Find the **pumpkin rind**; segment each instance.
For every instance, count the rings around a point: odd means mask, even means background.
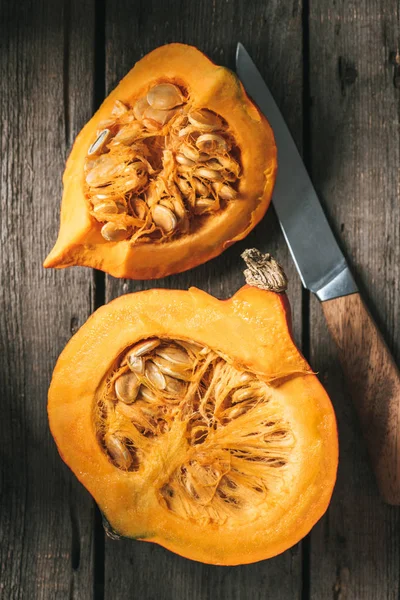
[[[272,131],[267,122],[247,96],[238,78],[229,70],[214,64],[196,48],[179,44],[171,44],[155,50],[139,61],[107,98],[94,116],[77,136],[63,176],[64,189],[59,237],[43,266],[61,268],[73,265],[82,265],[97,268],[116,276],[137,279],[151,279],[186,270],[215,257],[237,240],[243,239],[262,218],[270,202],[277,168],[276,149]],[[143,94],[158,81],[166,80],[182,85],[188,90],[194,108],[205,106],[226,119],[239,147],[242,173],[238,188],[238,198],[227,203],[225,208],[208,218],[204,224],[192,233],[161,243],[132,243],[128,240],[107,243],[101,235],[99,225],[89,213],[85,196],[83,169],[88,149],[95,138],[99,122],[108,118],[116,100],[128,103]]]
[[[152,290],[124,296],[97,310],[70,341],[57,362],[49,392],[48,412],[51,430],[63,459],[93,496],[113,529],[121,535],[155,542],[185,557],[208,563],[226,565],[250,563],[276,555],[298,542],[311,528],[327,509],[335,481],[338,455],[336,425],[333,410],[327,394],[295,346],[290,333],[287,299],[284,295],[245,286],[227,301],[221,301],[195,288],[188,291]],[[218,524],[185,519],[166,508],[160,501],[159,488],[167,470],[187,452],[185,437],[173,436],[163,448],[163,456],[152,465],[154,475],[149,482],[142,474],[116,468],[100,446],[93,423],[93,403],[103,379],[116,357],[137,341],[151,337],[193,340],[205,347],[213,348],[239,366],[254,373],[273,387],[276,400],[291,426],[296,445],[288,476],[279,490],[279,494],[268,498],[252,519]]]

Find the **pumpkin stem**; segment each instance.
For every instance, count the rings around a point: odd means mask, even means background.
[[[263,254],[258,250],[254,248],[245,250],[241,255],[248,268],[244,270],[245,279],[247,284],[265,290],[281,293],[286,291],[288,282],[286,275],[282,267],[269,253]]]

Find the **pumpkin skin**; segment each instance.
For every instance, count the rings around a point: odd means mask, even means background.
[[[211,259],[237,241],[244,238],[263,217],[270,203],[277,167],[276,148],[272,131],[267,122],[247,96],[238,78],[229,70],[214,64],[196,48],[180,44],[170,44],[157,49],[141,59],[112,92],[77,137],[67,163],[63,178],[64,190],[62,202],[59,236],[54,247],[44,262],[45,267],[63,268],[74,265],[81,265],[100,269],[116,277],[139,279],[152,279],[187,270]],[[205,107],[226,119],[240,152],[241,174],[238,184],[236,199],[228,201],[224,208],[205,218],[198,228],[171,239],[146,242],[124,240],[116,242],[105,241],[100,232],[101,227],[89,212],[85,192],[84,165],[88,149],[95,139],[99,123],[107,119],[116,100],[131,103],[160,81],[174,82],[184,86],[188,91],[192,108]]]
[[[123,296],[98,309],[68,343],[57,362],[49,391],[48,412],[51,431],[63,459],[95,499],[113,530],[122,536],[154,542],[189,559],[219,565],[233,565],[251,563],[277,555],[295,544],[306,535],[328,508],[336,476],[338,451],[335,416],[328,396],[295,345],[291,335],[287,296],[245,285],[229,300],[221,301],[195,288],[184,291],[156,289]],[[118,469],[100,446],[94,425],[94,399],[115,358],[137,341],[153,337],[195,341],[205,347],[215,349],[237,367],[253,372],[273,390],[272,403],[290,426],[294,447],[281,476],[271,477],[272,484],[261,505],[248,509],[243,518],[229,518],[225,521],[197,519],[169,509],[159,493],[187,452],[201,452],[201,444],[190,449],[185,434],[172,429],[157,441],[157,451],[148,458],[148,465],[135,472]],[[234,444],[235,436],[240,440],[236,445],[247,443],[241,435],[246,427],[239,417],[229,443]]]

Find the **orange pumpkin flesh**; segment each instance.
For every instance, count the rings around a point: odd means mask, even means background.
[[[116,276],[137,279],[151,279],[186,270],[215,257],[235,241],[243,239],[264,215],[270,201],[276,173],[276,149],[272,132],[267,122],[246,95],[241,83],[231,71],[214,64],[196,48],[180,44],[171,44],[155,50],[139,61],[107,98],[76,139],[63,176],[64,190],[62,203],[60,232],[55,246],[43,266],[61,268],[73,265],[82,265],[97,268]],[[182,97],[182,104],[172,109],[170,119],[162,126],[152,119],[145,119],[146,112],[135,111],[139,101],[146,100],[159,84],[172,84]],[[88,152],[101,131],[107,131],[99,151],[88,157]],[[216,119],[216,128],[200,130],[199,120]],[[190,157],[194,151],[197,157],[193,165],[182,152],[184,142]],[[135,136],[135,126],[140,129],[140,140],[130,139],[126,132]],[[101,232],[109,239],[127,237],[118,241],[106,241]],[[209,175],[209,166],[218,170]],[[186,125],[187,133],[180,137]],[[135,120],[138,114],[142,121]]]
[[[66,346],[57,363],[49,392],[48,412],[51,430],[62,457],[95,499],[112,529],[120,535],[155,542],[185,557],[211,564],[230,565],[250,563],[277,555],[298,542],[325,512],[334,487],[338,454],[335,418],[329,398],[294,344],[290,330],[286,296],[247,285],[225,302],[195,288],[184,291],[156,289],[123,296],[96,311]],[[141,387],[132,401],[132,387],[120,385],[131,377],[134,364]],[[179,374],[161,376],[157,366],[166,367]],[[189,356],[189,372],[182,367]]]

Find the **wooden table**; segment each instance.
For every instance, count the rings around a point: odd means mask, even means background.
[[[1,368],[1,411],[0,426],[2,453],[0,553],[1,557],[0,594],[1,599],[216,600],[394,600],[400,597],[400,509],[384,505],[378,496],[356,420],[318,302],[301,288],[272,209],[250,237],[207,265],[157,283],[158,287],[185,288],[193,284],[223,298],[232,294],[242,283],[240,252],[251,245],[273,253],[289,271],[295,335],[332,397],[339,423],[341,457],[337,484],[329,511],[302,543],[270,561],[236,568],[214,567],[190,562],[151,544],[106,539],[95,504],[60,460],[46,424],[46,394],[54,362],[67,341],[96,307],[123,293],[152,287],[154,283],[122,281],[82,268],[45,272],[40,265],[57,237],[63,165],[76,135],[109,91],[144,53],[165,42],[178,41],[195,44],[216,62],[233,67],[236,42],[240,39],[250,51],[276,98],[305,157],[329,220],[343,247],[368,304],[397,360],[400,356],[400,205],[399,200],[400,128],[400,93],[399,16],[397,0],[279,0],[136,0],[64,0],[33,0],[22,2],[1,1],[1,214]]]

